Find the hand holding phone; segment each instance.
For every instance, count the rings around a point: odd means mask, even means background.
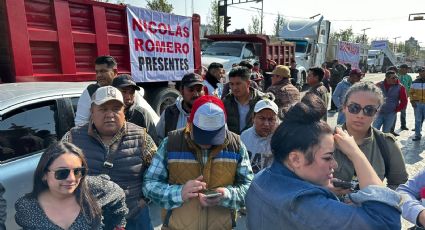
[[[334,187],[345,189],[351,189],[352,187],[352,183],[350,182],[340,180],[336,180],[332,182]]]
[[[209,190],[205,192],[203,192],[203,193],[207,199],[210,199],[218,197],[222,195],[221,193],[214,190]]]

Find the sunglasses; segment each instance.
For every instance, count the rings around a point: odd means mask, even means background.
[[[359,104],[355,103],[352,103],[347,106],[348,110],[351,114],[357,114],[361,111],[363,111],[363,114],[366,116],[372,117],[373,116],[376,114],[379,108],[379,106],[377,107],[373,105],[366,105],[366,106],[362,108]]]
[[[73,171],[73,173],[76,179],[79,179],[85,176],[87,172],[87,169],[83,167],[79,168],[70,169],[66,168],[54,170],[47,170],[50,172],[54,172],[55,179],[60,180],[64,180],[68,178],[70,174],[71,171]]]

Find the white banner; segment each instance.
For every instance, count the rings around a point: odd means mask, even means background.
[[[136,82],[180,81],[185,73],[194,72],[192,24],[192,18],[175,15],[139,8],[131,6],[127,6],[127,18],[130,52],[131,72],[132,76]]]
[[[371,44],[371,49],[378,49],[382,50],[386,48],[388,43],[388,41],[386,40],[374,40],[376,41],[372,41]]]
[[[350,63],[352,67],[353,68],[359,68],[360,54],[360,44],[356,43],[353,43],[341,41],[338,44],[338,51],[337,58],[340,64]]]

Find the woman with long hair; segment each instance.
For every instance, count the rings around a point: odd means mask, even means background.
[[[125,216],[128,211],[125,205],[124,196],[124,192],[116,184],[101,177],[86,177],[88,169],[87,163],[81,150],[73,144],[59,142],[50,146],[42,155],[34,174],[33,187],[32,192],[19,199],[15,204],[16,212],[15,219],[18,225],[25,229],[66,229],[71,230],[111,228],[125,226]],[[114,219],[115,223],[109,222],[112,225],[105,226],[102,221],[102,209],[109,210],[104,214]],[[109,218],[104,217],[108,221]]]
[[[327,111],[323,101],[314,94],[307,94],[302,100],[290,109],[272,137],[271,144],[274,161],[270,167],[259,172],[251,184],[246,197],[247,215],[247,223],[248,229],[262,230],[285,229],[297,230],[312,229],[401,229],[399,207],[400,198],[397,193],[383,186],[382,182],[377,175],[364,155],[357,146],[352,136],[338,127],[334,132],[326,122],[320,120]],[[333,172],[338,165],[333,156],[335,145],[350,159],[358,173],[360,188],[359,192],[350,194],[352,205],[344,204],[330,191]]]

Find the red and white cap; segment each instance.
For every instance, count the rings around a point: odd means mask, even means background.
[[[189,122],[193,124],[193,136],[195,143],[202,145],[220,145],[224,143],[226,132],[226,115],[224,105],[222,101],[218,98],[214,96],[207,95],[199,98],[194,101],[189,119]]]

